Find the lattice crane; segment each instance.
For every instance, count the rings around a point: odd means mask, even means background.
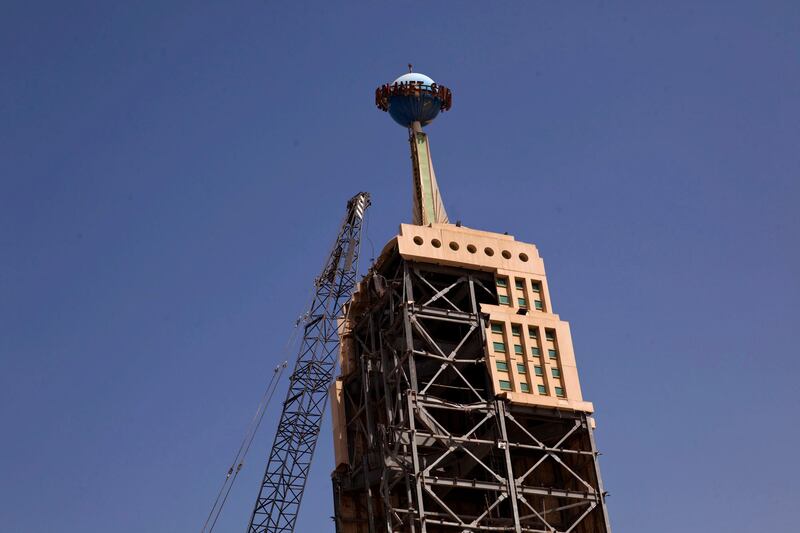
[[[304,317],[303,337],[278,426],[257,500],[248,527],[248,533],[291,533],[294,529],[328,398],[328,389],[334,377],[339,339],[337,328],[337,322],[345,302],[351,295],[357,280],[357,263],[360,247],[361,231],[365,213],[370,204],[369,193],[360,192],[348,201],[346,213],[333,248],[320,275],[315,281],[315,293],[309,311]]]

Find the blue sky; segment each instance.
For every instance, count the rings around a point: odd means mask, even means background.
[[[795,2],[401,3],[207,2],[5,2],[0,25],[0,531],[149,532],[198,531],[274,365],[288,356],[282,350],[336,230],[346,199],[361,189],[374,195],[363,259],[371,258],[410,215],[410,172],[405,132],[373,106],[373,88],[401,74],[409,63],[454,90],[454,109],[428,128],[440,185],[451,218],[537,244],[545,260],[555,311],[571,323],[585,397],[595,403],[612,527],[616,533],[793,531],[800,484],[797,375],[800,286],[800,183],[800,6]],[[274,403],[217,530],[242,532],[249,516],[278,414]],[[298,531],[331,531],[331,443],[324,428]]]

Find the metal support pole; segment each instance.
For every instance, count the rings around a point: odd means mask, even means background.
[[[504,453],[506,470],[505,476],[508,489],[509,499],[514,527],[515,533],[521,533],[521,526],[519,513],[517,492],[515,478],[513,472],[510,445],[506,428],[506,413],[504,400],[497,398],[494,403],[496,416],[500,431],[500,435],[498,441],[498,447],[502,449]]]

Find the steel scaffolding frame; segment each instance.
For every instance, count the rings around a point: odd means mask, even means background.
[[[486,367],[486,316],[480,312],[480,303],[497,303],[493,274],[407,261],[394,254],[366,279],[359,309],[352,313],[348,323],[352,353],[345,353],[353,370],[343,378],[342,389],[345,414],[349,466],[337,470],[333,476],[336,533],[510,531],[532,533],[606,533],[610,531],[590,419],[586,413],[509,402],[503,394],[496,395]]]

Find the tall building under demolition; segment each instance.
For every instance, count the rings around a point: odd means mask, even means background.
[[[413,224],[401,224],[399,233],[388,242],[348,303],[340,328],[340,374],[331,389],[336,468],[332,475],[337,533],[490,531],[604,533],[610,531],[593,432],[592,404],[583,398],[568,324],[555,314],[542,260],[535,245],[516,241],[512,236],[468,228],[449,223],[433,169],[427,135],[421,129],[451,105],[451,91],[419,73],[409,73],[376,90],[376,105],[409,130],[413,167]]]

